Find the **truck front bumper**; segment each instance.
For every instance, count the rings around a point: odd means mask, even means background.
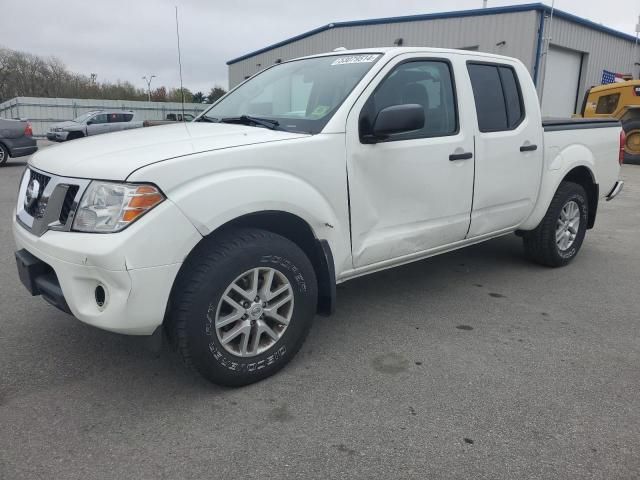
[[[162,205],[139,222],[145,222],[145,228],[136,224],[116,234],[91,234],[49,231],[40,237],[34,235],[13,218],[13,231],[17,248],[16,257],[20,279],[33,296],[41,295],[45,300],[83,322],[104,330],[131,335],[151,335],[163,321],[172,286],[185,257],[201,237],[190,223],[172,205]],[[166,222],[173,234],[160,226]],[[168,252],[173,246],[172,257]]]
[[[612,189],[608,195],[607,193],[606,200],[609,201],[616,197],[622,190],[624,185],[624,181],[618,180],[620,181],[617,181]]]

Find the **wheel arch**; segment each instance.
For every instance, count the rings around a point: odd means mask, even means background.
[[[232,219],[221,225],[207,235],[192,249],[187,258],[197,252],[199,246],[202,242],[210,240],[234,228],[255,228],[265,230],[283,236],[297,245],[308,257],[314,269],[318,285],[318,303],[317,312],[322,315],[331,315],[335,309],[336,295],[336,284],[335,265],[332,251],[328,241],[324,239],[319,239],[309,224],[302,218],[289,212],[274,210],[266,210],[246,214]],[[178,283],[182,267],[173,285]],[[186,259],[183,265],[187,264]]]
[[[589,209],[588,214],[588,221],[587,228],[590,229],[594,227],[598,207],[599,187],[595,180],[594,173],[587,167],[583,165],[572,168],[562,179],[560,183],[568,181],[582,186],[587,194],[588,205]]]
[[[518,229],[518,234],[524,234],[524,232],[534,230],[540,223],[543,219],[554,197],[562,182],[569,181],[579,184],[584,188],[587,195],[589,210],[589,215],[587,227],[589,229],[594,227],[597,212],[599,195],[599,186],[595,179],[592,165],[583,161],[574,164],[564,170],[559,169],[548,170],[546,174],[542,176],[542,185],[535,209],[529,217]]]

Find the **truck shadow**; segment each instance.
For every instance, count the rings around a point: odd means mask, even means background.
[[[65,388],[72,384],[89,384],[91,391],[109,390],[110,395],[121,396],[123,401],[133,395],[138,403],[153,399],[155,405],[164,403],[158,399],[172,392],[170,402],[177,401],[176,396],[185,401],[201,394],[221,394],[234,396],[235,391],[215,386],[185,368],[175,352],[166,343],[158,353],[151,352],[147,338],[124,336],[98,330],[53,309],[40,300],[18,293],[21,313],[34,327],[31,339],[15,339],[24,349],[19,352],[22,362],[9,353],[8,365],[19,370],[20,383],[5,387],[0,403],[7,403],[42,390]],[[525,268],[540,269],[524,260],[520,239],[509,236],[347,282],[339,286],[337,313],[328,319],[316,317],[316,325],[300,354],[283,372],[250,388],[267,389],[284,381],[301,381],[318,359],[314,358],[313,349],[330,350],[347,328],[363,328],[349,323],[367,305],[375,310],[380,306],[379,314],[356,318],[358,322],[365,322],[368,329],[374,331],[390,320],[385,312],[399,303],[408,304],[410,309],[430,299],[436,302],[444,296],[460,295],[459,286],[469,287],[491,273]],[[335,332],[335,325],[341,325],[342,332]],[[322,336],[315,337],[319,329]]]

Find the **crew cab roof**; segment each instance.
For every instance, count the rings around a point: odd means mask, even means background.
[[[459,55],[480,56],[492,60],[504,61],[511,63],[515,58],[506,56],[482,52],[471,51],[459,49],[451,49],[428,47],[371,47],[373,48],[339,50],[327,52],[295,58],[288,61],[319,57],[341,55],[381,54],[387,56],[393,57],[407,53],[431,53],[435,55]]]

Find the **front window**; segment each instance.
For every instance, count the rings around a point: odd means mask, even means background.
[[[613,114],[617,108],[618,103],[620,98],[620,93],[603,96],[599,98],[596,109],[596,114]]]
[[[77,123],[84,123],[84,122],[95,114],[95,112],[89,112],[84,114],[83,114],[75,118],[73,121]]]
[[[324,127],[351,91],[380,57],[380,54],[361,54],[357,55],[336,55],[297,60],[277,65],[255,76],[230,93],[195,120],[217,122],[234,121],[242,117],[254,117],[259,120],[266,120],[271,123],[263,122],[260,126],[272,125],[276,129],[294,132],[319,133]]]

